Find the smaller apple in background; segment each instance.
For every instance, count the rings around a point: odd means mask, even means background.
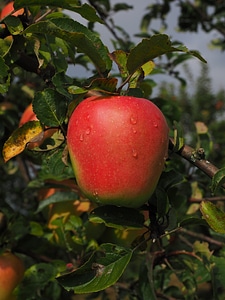
[[[15,299],[13,295],[13,291],[18,285],[22,280],[24,275],[25,269],[24,265],[21,259],[17,256],[10,252],[4,252],[4,253],[0,255],[0,300],[8,300]]]
[[[0,20],[4,18],[10,14],[14,11],[14,1],[12,1],[10,2],[3,7],[0,13]],[[16,11],[11,15],[15,16],[18,16],[23,14],[24,13],[24,9],[22,9],[24,8],[20,9]]]
[[[32,105],[33,104],[29,104],[23,113],[20,120],[19,125],[20,126],[21,126],[26,123],[30,121],[38,121],[38,119],[36,115],[33,110]]]
[[[55,225],[51,223],[58,218],[63,218],[63,222],[65,223],[68,219],[70,215],[74,215],[79,216],[83,213],[86,212],[90,212],[94,207],[94,205],[87,199],[74,199],[74,201],[68,201],[56,203],[50,205],[48,211],[48,227],[51,229],[55,229],[58,227]],[[49,180],[46,182],[50,183],[61,186],[58,188],[56,187],[52,188],[46,187],[48,188],[41,188],[38,194],[38,197],[39,201],[46,199],[51,196],[57,192],[69,190],[77,190],[77,185],[76,185],[74,180],[67,179],[67,180],[58,181],[54,180]]]
[[[101,242],[106,243],[111,243],[124,247],[128,247],[130,248],[135,239],[142,236],[147,230],[146,228],[136,229],[131,229],[123,230],[107,227],[104,233],[101,238]]]
[[[58,226],[53,222],[60,218],[64,225],[68,221],[69,217],[73,215],[80,217],[84,213],[88,213],[93,210],[97,206],[93,203],[89,201],[91,200],[80,197],[80,198],[73,201],[67,201],[51,204],[49,206],[44,212],[44,215],[47,220],[47,225],[49,229],[53,231],[53,241],[59,244],[59,237],[57,233]],[[40,189],[38,196],[39,202],[51,196],[57,192],[69,190],[77,190],[78,188],[74,181],[75,180],[68,179],[60,181],[53,180],[49,180],[46,182],[57,184],[61,186],[60,188],[44,188]],[[92,239],[98,239],[103,233],[105,229],[105,224],[100,224],[94,223],[87,221],[84,225],[87,240],[89,241]]]

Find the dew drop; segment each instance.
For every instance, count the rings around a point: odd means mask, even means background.
[[[80,141],[82,142],[84,139],[84,137],[82,133],[80,136]]]
[[[88,127],[85,132],[88,136],[91,132],[91,129],[92,128]]]
[[[132,149],[132,155],[134,158],[138,158],[138,154],[136,150],[134,149]]]
[[[97,202],[98,198],[98,193],[99,192],[95,191],[94,190],[93,195]]]
[[[158,128],[158,124],[155,122],[154,121],[153,126],[156,128]]]
[[[132,128],[134,134],[138,133],[136,132],[138,131],[134,128]]]
[[[137,124],[137,117],[135,115],[131,115],[130,119],[130,123],[134,125]]]

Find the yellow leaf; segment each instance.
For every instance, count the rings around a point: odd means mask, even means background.
[[[43,127],[42,127],[40,122],[38,121],[31,121],[26,123],[22,126],[16,129],[8,139],[5,143],[3,147],[3,152],[2,150],[4,161],[6,162],[13,157],[23,152],[26,147],[27,143],[35,138],[41,133],[43,132]]]
[[[198,121],[199,122],[195,122],[195,126],[198,134],[207,134],[208,130],[208,128],[205,124],[205,123]]]

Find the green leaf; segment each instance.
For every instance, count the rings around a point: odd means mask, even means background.
[[[225,259],[224,257],[220,257],[212,256],[212,261],[213,265],[211,271],[212,275],[212,279],[214,294],[214,298],[212,299],[223,299],[221,298],[217,298],[217,297],[220,293],[220,291],[221,287],[225,288],[225,280],[224,282],[225,274]]]
[[[5,56],[5,55],[9,53],[10,49],[11,49],[12,43],[10,43],[4,39],[0,39],[0,56],[1,58]],[[1,67],[0,70],[1,72]]]
[[[0,56],[0,78],[2,78],[7,77],[9,68],[5,63],[4,59],[2,59],[4,58]]]
[[[11,16],[7,17],[4,21],[4,22],[6,25],[9,31],[12,35],[17,35],[19,34],[24,30],[23,25],[19,18],[18,17]]]
[[[193,245],[193,249],[195,253],[199,253],[201,257],[204,257],[209,261],[212,256],[213,252],[214,251],[210,251],[209,246],[210,245],[206,242],[195,241]]]
[[[85,89],[81,87],[72,85],[73,86],[69,86],[68,91],[69,93],[74,95],[83,94],[87,93],[87,89]]]
[[[77,47],[80,52],[84,53],[91,59],[99,73],[107,72],[111,69],[112,63],[108,55],[108,49],[103,44],[97,35],[81,24],[71,19],[63,18],[58,18],[45,21],[39,22],[30,26],[25,30],[24,29],[24,34],[34,33],[32,34],[40,33],[41,35],[44,31],[45,34],[60,38]]]
[[[225,167],[224,167],[220,169],[219,169],[213,177],[212,179],[211,188],[212,193],[215,193],[218,188],[225,182]]]
[[[40,264],[35,264],[28,268],[25,273],[21,286],[19,290],[19,296],[18,294],[19,299],[31,299],[35,296],[34,293],[37,290],[41,290],[47,285],[49,285],[49,281],[53,281],[58,272],[58,268],[52,263],[38,263]]]
[[[167,53],[176,51],[189,53],[194,56],[195,56],[201,60],[201,61],[206,62],[199,54],[193,51],[189,51],[186,47],[182,46],[178,47],[173,47],[171,41],[170,41],[168,36],[164,34],[157,34],[150,37],[152,38],[147,39],[143,39],[137,46],[132,49],[128,57],[127,62],[127,68],[130,74],[132,74],[137,70],[143,65],[149,61],[153,60],[155,58]]]
[[[52,81],[55,87],[57,92],[58,92],[66,97],[70,97],[70,93],[68,92],[66,87],[70,84],[72,84],[72,79],[63,72],[59,72],[61,73],[57,73],[53,76]],[[72,98],[71,99],[72,101]]]
[[[55,151],[49,155],[47,152],[47,154],[42,156],[43,161],[42,162],[42,167],[40,171],[39,172],[39,178],[43,180],[49,179],[62,180],[66,178],[73,178],[74,174],[71,165],[66,165],[63,161],[63,157],[65,149],[61,148],[60,148]]]
[[[110,244],[102,244],[97,251],[93,253],[89,260],[79,268],[72,272],[68,274],[61,276],[57,278],[58,282],[67,290],[73,290],[77,294],[97,292],[105,289],[116,283],[123,273],[132,256],[132,251],[116,245]]]
[[[115,206],[107,205],[105,206],[101,206],[94,209],[90,214],[89,219],[91,222],[98,223],[104,223],[109,227],[117,228],[119,229],[138,228],[142,228],[144,223],[144,218],[143,214],[138,211],[138,210],[130,208],[117,207]]]
[[[178,122],[174,121],[174,137],[173,150],[174,152],[178,152],[184,145],[184,140],[182,127],[181,126]]]
[[[116,63],[118,67],[122,78],[124,79],[128,77],[129,73],[127,69],[127,61],[128,53],[127,53],[122,50],[117,50],[109,54],[110,58]]]
[[[29,0],[29,4],[26,0],[16,0],[14,5],[15,9],[16,9],[28,6],[37,6],[35,5],[42,6],[48,6],[59,7],[73,11],[79,14],[86,19],[91,22],[98,22],[102,23],[102,21],[97,15],[95,9],[91,6],[87,4],[79,5],[81,1],[75,0]]]
[[[113,10],[116,12],[123,10],[126,10],[133,9],[133,6],[130,5],[125,3],[118,3],[114,5]]]
[[[35,236],[39,237],[43,236],[43,229],[40,223],[32,221],[30,223],[30,234]]]
[[[60,192],[56,192],[52,195],[45,199],[39,202],[39,204],[36,213],[38,213],[43,210],[43,209],[51,204],[55,203],[71,201],[76,201],[74,200],[78,199],[78,194],[74,192],[66,191],[62,191]]]
[[[159,216],[165,216],[167,213],[169,209],[169,200],[166,191],[162,188],[158,187],[155,192],[157,201],[157,212]]]
[[[116,88],[118,80],[115,78],[97,78],[92,81],[89,86],[85,87],[89,90],[95,90],[99,91],[112,93],[116,91]]]
[[[225,213],[215,206],[213,203],[205,201],[202,201],[200,205],[200,209],[203,216],[203,217],[211,228],[216,232],[223,234],[225,234]]]
[[[33,101],[33,109],[38,119],[45,125],[50,127],[59,126],[64,122],[66,114],[67,108],[67,103],[66,98],[57,92],[51,89],[47,89],[43,91],[36,93],[34,98]]]
[[[188,218],[184,218],[180,223],[180,227],[190,226],[203,225],[203,226],[208,224],[205,221],[205,220],[199,218],[193,217],[186,217]]]
[[[139,292],[139,296],[140,296],[142,300],[157,300],[155,293],[154,287],[154,283],[152,279],[152,274],[151,267],[152,261],[148,259],[147,264],[146,263],[141,265],[139,277],[139,287],[138,285]]]

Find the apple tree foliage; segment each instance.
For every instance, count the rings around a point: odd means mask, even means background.
[[[19,255],[25,261],[26,271],[22,282],[15,291],[18,299],[206,299],[224,299],[225,256],[224,169],[224,137],[216,133],[224,129],[224,124],[216,119],[223,116],[224,94],[213,98],[199,82],[194,102],[190,100],[184,90],[173,96],[166,84],[160,88],[160,96],[153,98],[151,94],[158,82],[154,80],[154,74],[164,73],[184,81],[175,70],[177,66],[194,58],[204,65],[206,61],[197,50],[188,50],[185,45],[172,40],[164,33],[147,34],[151,17],[161,17],[169,11],[171,1],[166,1],[160,13],[154,13],[155,5],[149,7],[149,14],[143,16],[138,43],[134,43],[126,31],[113,21],[113,14],[131,9],[130,2],[113,4],[109,1],[93,0],[87,1],[65,0],[15,0],[15,10],[25,8],[24,13],[15,18],[12,13],[1,20],[0,41],[0,143],[1,147],[0,220],[0,241],[2,250],[9,249]],[[109,206],[95,207],[79,192],[68,155],[66,138],[68,120],[75,106],[86,97],[95,94],[123,94],[151,99],[164,112],[170,128],[169,156],[155,192],[146,205],[137,209]],[[34,121],[18,126],[22,112],[31,103],[39,121]],[[112,38],[113,52],[109,50],[102,37],[96,30],[97,25],[107,28]],[[75,200],[79,203],[86,202],[87,206],[74,214],[70,206]],[[40,141],[45,133],[55,128],[44,142],[37,147],[31,147]],[[174,72],[170,72],[161,61],[161,57],[168,61]],[[181,1],[180,5],[188,5],[189,1]],[[211,1],[204,1],[205,5],[211,5]],[[190,147],[185,141],[191,142]],[[58,212],[53,210],[58,206]]]

